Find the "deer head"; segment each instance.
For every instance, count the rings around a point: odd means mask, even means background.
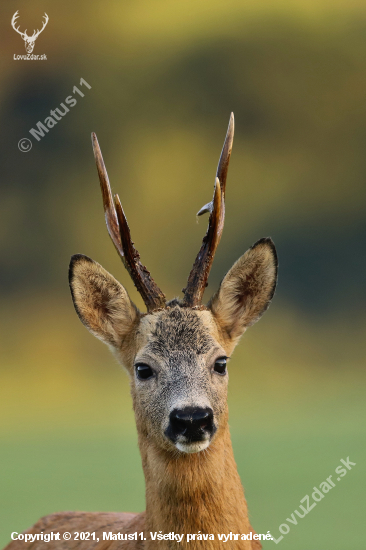
[[[14,30],[20,34],[25,43],[26,53],[32,53],[34,48],[35,42],[41,32],[43,31],[49,20],[48,16],[45,12],[44,16],[45,20],[41,29],[42,30],[34,30],[33,34],[30,38],[26,33],[27,29],[22,33],[15,25],[16,21],[19,16],[17,11],[13,16],[11,23]]]
[[[277,259],[274,245],[270,237],[259,240],[236,262],[223,279],[218,289],[206,306],[201,303],[215,252],[221,237],[224,223],[226,180],[234,133],[234,118],[232,113],[217,170],[213,199],[197,213],[210,212],[208,229],[189,276],[183,299],[174,299],[168,302],[146,268],[140,261],[140,257],[132,242],[129,228],[118,194],[113,199],[107,173],[96,136],[92,134],[93,148],[102,192],[107,229],[114,245],[147,307],[147,312],[141,313],[131,300],[123,286],[96,262],[83,255],[74,255],[71,260],[69,274],[70,287],[76,312],[88,330],[109,346],[126,369],[129,375],[136,419],[140,441],[148,441],[149,449],[154,448],[156,452],[195,453],[203,450],[216,441],[227,423],[227,392],[228,376],[226,363],[239,339],[246,329],[258,320],[268,307],[275,290],[277,275]]]

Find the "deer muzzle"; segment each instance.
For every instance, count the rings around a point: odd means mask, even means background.
[[[200,407],[187,407],[180,409],[174,409],[170,414],[168,427],[165,434],[175,445],[180,451],[188,453],[198,452],[207,448],[216,430],[213,417],[213,410],[208,407],[204,408]]]

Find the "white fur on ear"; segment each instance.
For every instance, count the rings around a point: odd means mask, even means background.
[[[212,298],[208,305],[222,329],[234,340],[238,339],[248,327],[255,323],[268,308],[276,287],[278,262],[276,251],[273,241],[269,238],[264,238],[255,243],[244,255],[239,258],[223,279],[217,292]]]
[[[130,330],[139,316],[139,312],[130,299],[124,287],[99,264],[86,256],[78,254],[71,258],[69,270],[69,282],[75,309],[80,319],[89,331],[105,343],[115,348],[119,347],[123,338]]]

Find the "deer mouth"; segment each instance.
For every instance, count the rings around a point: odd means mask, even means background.
[[[210,439],[208,439],[203,441],[197,442],[185,443],[177,441],[175,444],[176,448],[183,453],[191,454],[200,452],[206,449],[210,444]]]

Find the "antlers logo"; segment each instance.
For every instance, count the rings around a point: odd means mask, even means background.
[[[44,16],[45,20],[41,29],[42,30],[34,30],[33,35],[29,37],[26,33],[27,29],[24,32],[24,33],[19,30],[20,27],[17,28],[15,25],[16,21],[19,16],[17,10],[12,19],[11,24],[15,31],[19,33],[25,42],[25,49],[28,54],[32,53],[34,48],[35,42],[41,32],[43,31],[47,24],[49,19],[48,15],[45,12]]]

